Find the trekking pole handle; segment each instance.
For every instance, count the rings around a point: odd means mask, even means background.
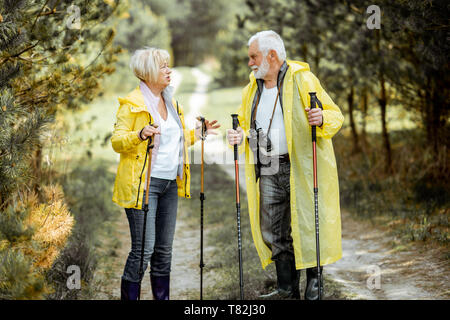
[[[310,109],[312,109],[316,108],[316,102],[318,106],[318,107],[323,110],[322,104],[318,98],[317,97],[316,92],[309,92],[310,98]],[[313,142],[316,141],[316,127],[314,124],[312,127],[312,140]]]
[[[232,119],[232,122],[233,130],[235,130],[237,129],[239,125],[238,114],[233,114],[231,115]],[[238,147],[235,143],[234,148],[234,160],[237,160],[238,158]]]
[[[310,109],[314,109],[316,107],[316,103],[317,99],[316,92],[309,92],[310,98]],[[315,142],[316,140],[316,126],[314,125],[313,124],[311,129],[312,135],[312,141]]]
[[[206,128],[205,118],[202,116],[198,116],[196,119],[201,122],[201,140],[205,140],[206,138],[207,131]]]
[[[147,152],[149,152],[154,146],[154,135],[147,137],[148,141]],[[158,125],[154,123],[152,124],[150,120],[149,125],[150,126],[156,128],[158,128]]]

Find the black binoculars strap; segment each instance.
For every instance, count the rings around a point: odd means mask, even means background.
[[[280,92],[281,87],[282,86],[278,87],[278,90],[274,105],[272,113],[270,120],[269,126],[266,135],[269,136],[269,134],[273,119],[274,115]],[[256,129],[256,123],[255,125],[256,120],[256,116],[260,99],[262,92],[261,93],[258,97],[257,104],[256,102],[255,108],[252,119],[251,124],[254,125],[255,128],[253,129]]]

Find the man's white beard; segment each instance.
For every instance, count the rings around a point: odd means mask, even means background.
[[[266,58],[267,57],[263,57],[261,65],[259,66],[257,71],[254,70],[255,67],[251,69],[253,69],[254,75],[256,79],[263,79],[266,75],[269,70],[270,66]]]

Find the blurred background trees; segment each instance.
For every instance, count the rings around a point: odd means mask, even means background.
[[[146,5],[142,2],[136,1],[133,5],[129,7],[128,12],[124,12],[118,26],[116,26],[117,34],[114,40],[116,44],[131,52],[150,45],[171,51],[171,36],[168,23],[165,16],[155,14],[148,5]]]
[[[220,31],[224,31],[227,27],[232,14],[239,4],[236,0],[218,0],[214,1],[196,0],[139,0],[143,3],[148,4],[157,15],[165,16],[168,22],[172,37],[170,45],[173,51],[174,61],[175,65],[193,66],[202,63],[205,57],[209,55],[215,55],[218,48],[216,38]]]

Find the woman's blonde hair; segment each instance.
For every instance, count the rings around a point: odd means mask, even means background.
[[[161,65],[165,63],[169,64],[170,58],[170,54],[166,50],[157,48],[147,47],[142,48],[144,49],[139,49],[134,52],[131,58],[130,67],[134,73],[136,77],[143,81],[148,81],[152,83],[156,82]]]

